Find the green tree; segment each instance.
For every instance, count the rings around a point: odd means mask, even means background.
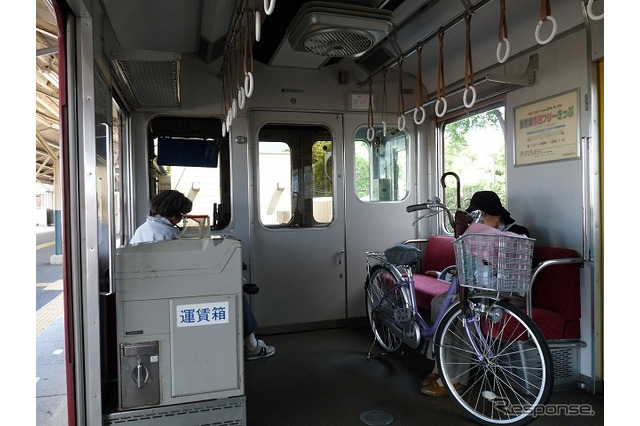
[[[355,191],[357,196],[361,199],[369,199],[370,193],[370,166],[369,155],[370,145],[364,141],[356,141],[355,156]]]
[[[491,190],[497,193],[504,202],[506,190],[505,133],[504,108],[500,107],[446,124],[444,133],[445,139],[445,172],[453,171],[460,177],[461,195],[460,204],[462,208],[468,206],[470,198],[478,190]],[[471,136],[487,129],[492,129],[502,142],[498,146],[497,150],[488,144],[479,147],[471,145],[472,141]],[[456,186],[452,179],[446,181],[445,201],[451,209],[456,209]],[[489,163],[479,161],[478,152],[491,159]]]
[[[313,187],[314,197],[329,197],[333,195],[332,174],[333,169],[332,164],[332,141],[319,141],[314,143],[312,150]]]

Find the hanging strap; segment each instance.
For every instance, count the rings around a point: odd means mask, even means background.
[[[246,16],[245,23],[245,35],[244,39],[243,60],[243,76],[247,74],[247,58],[248,42],[250,35],[250,28],[248,8],[248,0],[245,0],[244,7],[244,12]]]
[[[242,73],[243,67],[241,67],[241,62],[244,62],[244,58],[240,53],[240,48],[242,47],[241,42],[241,40],[237,40],[239,41],[238,46],[239,44],[238,52],[236,53],[235,66],[235,71],[234,73],[236,81],[236,85],[235,88],[238,89],[242,86],[243,78],[244,74]]]
[[[386,87],[387,79],[387,70],[385,67],[383,70],[383,84],[382,105],[382,109],[381,116],[383,123],[386,123],[387,119],[387,91]]]
[[[438,34],[439,48],[439,58],[438,75],[437,98],[440,99],[444,97],[446,93],[444,78],[443,53],[443,41],[444,33],[441,29]]]
[[[253,50],[250,44],[247,48],[247,49],[249,56],[249,61],[250,67],[249,71],[253,74],[254,69]],[[247,16],[247,40],[252,39],[253,33],[252,35],[251,29],[254,28],[250,25],[249,18],[249,11],[248,9],[246,10]],[[254,15],[254,19],[259,19],[259,16]],[[247,70],[245,68],[245,75],[247,74]]]
[[[253,65],[254,67],[252,52],[252,45],[249,43],[253,36],[252,31],[252,26],[250,20],[250,12],[248,2],[248,0],[245,0],[244,8],[245,20],[245,27],[244,32],[245,36],[244,40],[243,59],[243,72],[242,77],[244,77],[244,81],[239,82],[244,89],[243,91],[246,98],[250,98],[252,95],[254,90],[253,77]],[[250,70],[247,69],[247,56],[250,60]],[[260,16],[256,16],[257,11],[254,14],[254,20],[258,20]]]
[[[230,49],[229,56],[228,65],[226,75],[226,85],[225,108],[225,113],[227,113],[230,106],[231,90],[233,74],[232,71],[232,52]]]
[[[402,68],[403,58],[400,58],[399,63],[398,61],[399,73],[399,77],[398,98],[398,114],[399,116],[403,114],[404,110],[403,90],[402,77],[403,73]]]
[[[558,28],[557,21],[553,16],[551,16],[550,0],[541,0],[540,15],[540,19],[536,27],[535,32],[535,37],[537,42],[542,45],[549,43],[555,36]],[[543,24],[548,21],[552,24],[552,28],[551,33],[547,39],[542,39],[540,36],[540,30]]]
[[[471,15],[469,12],[465,12],[466,33],[465,66],[465,88],[469,89],[468,88],[474,84],[474,76],[472,60],[471,45],[471,27],[470,23],[471,19]]]
[[[223,116],[226,115],[227,110],[226,106],[227,102],[227,83],[228,79],[227,77],[228,71],[228,67],[225,67],[224,71],[222,73],[222,93],[221,112]]]
[[[416,109],[422,106],[423,101],[422,92],[422,76],[421,65],[422,61],[421,56],[422,50],[422,46],[417,47],[417,65],[416,94],[415,98],[416,104]]]
[[[236,62],[235,45],[235,38],[232,38],[231,43],[229,61],[229,69],[230,89],[231,87],[232,89],[235,78],[235,71],[236,67],[235,60]]]
[[[505,11],[506,11],[505,0],[500,0],[500,15],[498,33],[498,39],[500,43],[504,43],[504,39],[508,37],[508,32]]]
[[[550,0],[541,0],[540,15],[540,20],[544,22],[545,21],[546,21],[548,17],[551,13]]]
[[[373,104],[372,83],[373,79],[372,77],[369,81],[369,89],[368,110],[368,121],[367,119],[368,128],[373,128],[374,119],[373,118]]]

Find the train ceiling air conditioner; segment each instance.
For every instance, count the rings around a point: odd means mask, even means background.
[[[129,90],[129,95],[135,107],[140,109],[151,108],[180,107],[180,65],[182,56],[180,53],[156,51],[129,49],[116,49],[110,52],[111,58],[117,72],[117,76]]]
[[[293,49],[330,57],[359,57],[369,50],[386,37],[393,30],[392,12],[378,9],[347,4],[324,2],[317,1],[304,4],[294,18],[287,32],[288,39]]]

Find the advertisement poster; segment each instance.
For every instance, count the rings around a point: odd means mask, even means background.
[[[575,158],[579,157],[579,148],[578,121],[579,115],[578,90],[570,92],[541,101],[515,108],[515,165],[524,165]]]

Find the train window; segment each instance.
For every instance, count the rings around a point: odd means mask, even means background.
[[[305,227],[320,227],[328,225],[334,219],[333,202],[333,171],[332,162],[333,148],[331,132],[326,127],[309,125],[267,125],[260,130],[259,139],[258,180],[260,221],[264,226],[276,228]]]
[[[444,124],[443,132],[444,138],[444,170],[454,172],[459,176],[461,183],[461,204],[463,208],[468,205],[473,193],[480,190],[491,190],[497,193],[504,202],[506,190],[505,138],[504,115],[504,106],[497,107],[494,106],[471,115],[465,114],[463,118],[450,121]],[[446,182],[445,202],[451,208],[456,209],[456,185],[451,182]]]
[[[149,134],[150,150],[153,154],[151,160],[151,194],[155,194],[163,190],[172,189],[180,191],[193,201],[193,208],[190,214],[210,216],[212,229],[224,229],[231,221],[230,198],[230,174],[228,137],[222,137],[220,120],[215,118],[172,117],[156,117],[149,123]]]
[[[127,141],[125,130],[126,118],[124,111],[116,100],[112,98],[112,154],[113,158],[112,162],[113,170],[113,197],[114,233],[116,248],[125,243],[125,236],[123,231],[124,217],[124,199],[123,195],[126,183],[125,174],[129,167],[125,167],[124,150],[124,145]]]
[[[373,140],[369,141],[371,135],[368,127],[362,126],[355,133],[355,190],[358,197],[363,201],[373,202],[386,201],[400,201],[408,195],[407,177],[408,169],[407,147],[408,143],[405,132],[394,129],[384,132],[382,127],[374,127]]]

